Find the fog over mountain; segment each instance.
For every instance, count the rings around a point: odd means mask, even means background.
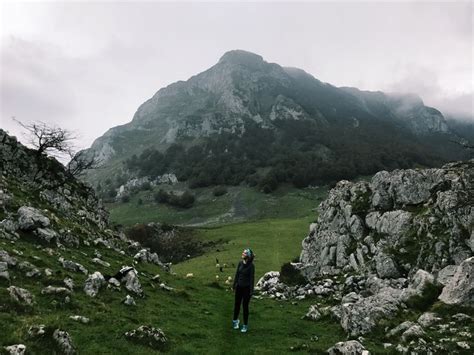
[[[265,3],[136,3],[130,2],[117,4],[84,2],[64,3],[22,3],[6,1],[1,3],[1,126],[13,134],[19,135],[19,127],[9,118],[13,116],[24,121],[41,120],[58,124],[78,132],[81,136],[80,147],[87,147],[110,127],[128,122],[139,105],[159,88],[190,77],[212,66],[219,57],[228,50],[240,48],[261,54],[267,61],[290,67],[300,67],[320,80],[339,86],[357,87],[364,90],[381,90],[385,92],[410,92],[418,94],[427,105],[438,108],[443,114],[453,113],[457,116],[472,117],[472,4],[468,2],[444,3],[307,3],[303,4]]]

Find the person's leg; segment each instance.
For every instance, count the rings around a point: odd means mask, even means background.
[[[234,311],[233,320],[237,320],[239,316],[240,311],[240,307],[242,300],[242,296],[243,296],[241,288],[240,289],[237,285],[236,289],[235,294]]]
[[[249,304],[251,296],[250,295],[250,288],[245,288],[244,292],[243,293],[243,307],[244,325],[248,325],[249,309]]]

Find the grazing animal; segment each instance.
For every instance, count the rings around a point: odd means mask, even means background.
[[[185,277],[188,278],[193,278],[194,276],[194,274],[192,273],[188,273],[188,275],[187,273]]]

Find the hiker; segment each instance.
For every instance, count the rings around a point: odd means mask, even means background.
[[[233,289],[235,293],[235,297],[233,321],[233,329],[239,330],[239,316],[241,303],[243,303],[243,314],[244,320],[241,332],[245,334],[248,330],[249,302],[253,292],[254,284],[254,278],[255,268],[253,262],[254,256],[253,252],[249,247],[242,252],[242,260],[239,262],[233,284]]]

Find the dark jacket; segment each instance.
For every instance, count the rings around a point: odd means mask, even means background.
[[[254,265],[252,261],[247,262],[245,265],[243,261],[240,261],[237,267],[233,285],[234,290],[237,286],[242,287],[250,287],[250,292],[253,293],[254,283],[254,277],[255,269]]]

